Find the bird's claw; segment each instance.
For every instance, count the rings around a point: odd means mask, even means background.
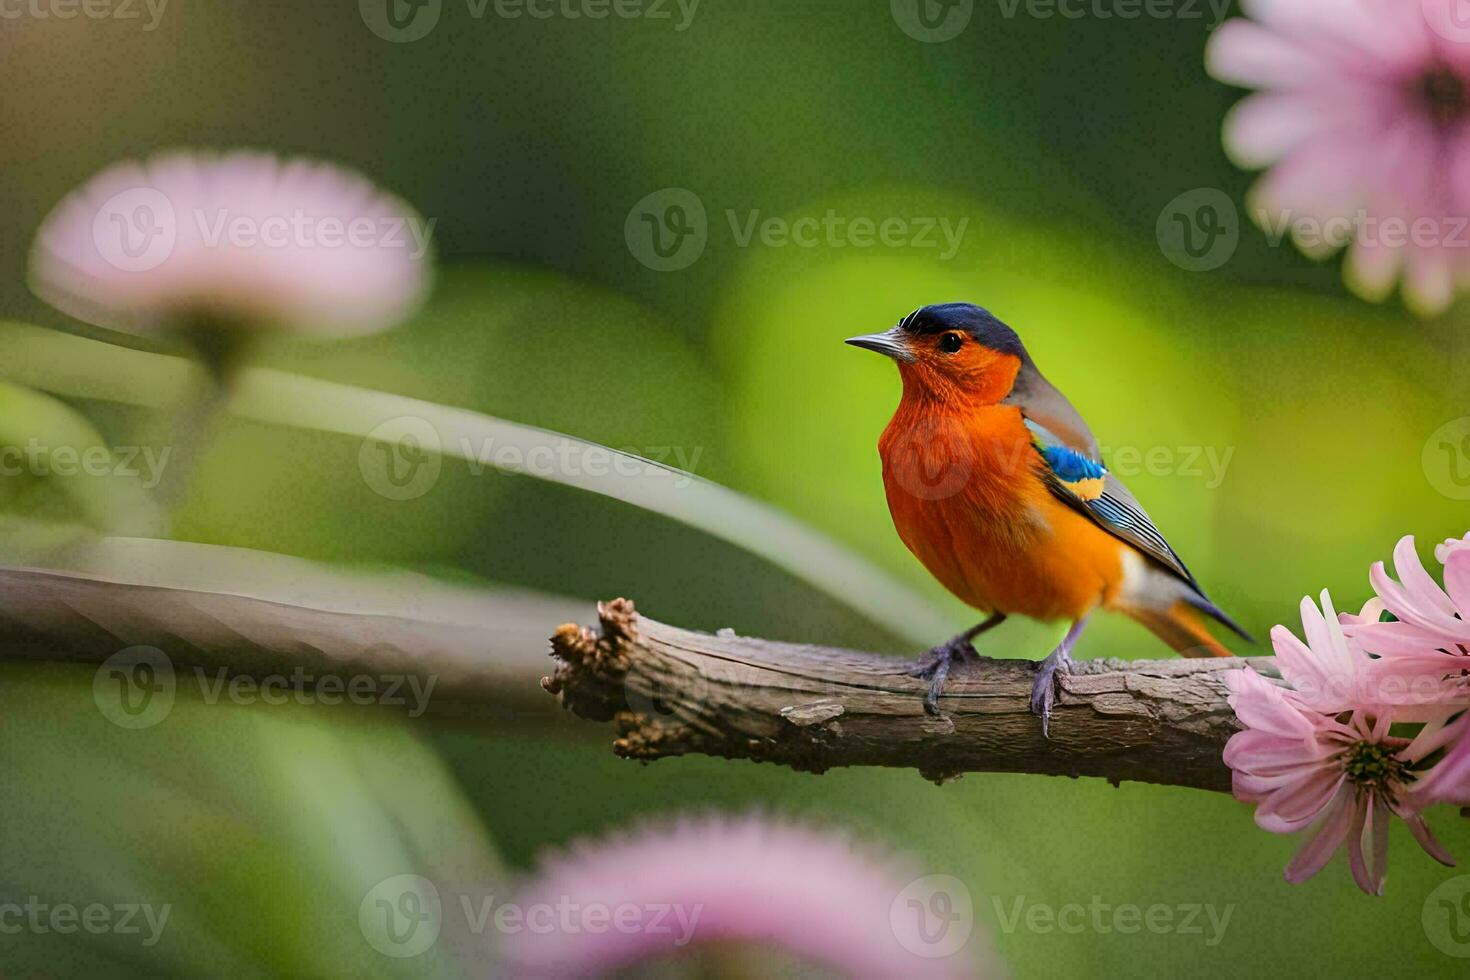
[[[980,657],[969,640],[953,640],[929,650],[912,669],[907,670],[906,675],[930,681],[930,687],[924,698],[925,713],[936,717],[940,715],[939,698],[952,666],[956,661],[963,663],[967,659]]]
[[[1058,672],[1065,672],[1070,665],[1071,661],[1067,650],[1059,648],[1039,664],[1030,699],[1030,710],[1040,718],[1044,737],[1049,738],[1049,724],[1052,710],[1057,697],[1058,680],[1056,676]]]

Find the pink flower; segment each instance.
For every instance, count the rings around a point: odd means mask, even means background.
[[[1399,582],[1390,577],[1381,561],[1373,565],[1369,577],[1378,597],[1360,616],[1343,616],[1343,631],[1370,653],[1382,657],[1370,665],[1370,674],[1384,687],[1395,687],[1407,695],[1396,703],[1439,704],[1470,708],[1470,548],[1453,538],[1435,550],[1445,560],[1443,589],[1425,569],[1417,554],[1413,536],[1405,536],[1394,549],[1394,562]],[[1391,613],[1398,621],[1378,622],[1382,610]]]
[[[1334,714],[1376,699],[1369,687],[1368,670],[1372,661],[1358,646],[1347,639],[1332,605],[1329,593],[1324,590],[1321,595],[1321,612],[1308,596],[1301,601],[1300,607],[1305,643],[1284,626],[1276,625],[1270,634],[1282,676],[1292,687],[1294,699],[1317,711]]]
[[[532,977],[602,976],[652,958],[676,955],[697,944],[732,942],[774,944],[797,956],[843,974],[861,977],[973,977],[979,957],[974,940],[962,947],[970,922],[940,922],[960,943],[937,949],[925,946],[938,940],[909,926],[913,912],[903,901],[914,875],[892,860],[876,856],[841,834],[753,817],[688,819],[597,844],[584,843],[544,864],[538,876],[519,890],[515,902],[528,917],[532,908],[567,908],[570,926],[512,932],[507,938],[508,975]],[[579,924],[588,909],[614,923],[594,931]],[[968,893],[960,904],[947,902],[944,909],[970,916]]]
[[[100,325],[138,332],[212,325],[285,328],[303,333],[330,336],[368,333],[391,326],[416,309],[428,283],[428,226],[404,203],[381,192],[360,175],[329,165],[247,151],[220,155],[175,152],[142,162],[123,162],[106,169],[58,204],[39,230],[30,259],[32,289],[44,299],[73,316]]]
[[[1443,312],[1452,301],[1457,282],[1470,272],[1464,240],[1464,217],[1470,214],[1470,44],[1449,18],[1451,0],[1244,0],[1243,8],[1253,19],[1228,20],[1212,37],[1205,56],[1209,72],[1223,82],[1259,90],[1236,106],[1225,122],[1225,148],[1243,168],[1272,168],[1253,189],[1251,207],[1261,225],[1291,228],[1300,248],[1323,258],[1351,242],[1345,265],[1346,282],[1357,294],[1375,301],[1384,299],[1401,277],[1406,303],[1422,315]]]
[[[1444,728],[1431,723],[1413,740],[1390,736],[1391,715],[1355,710],[1335,716],[1313,709],[1293,692],[1281,688],[1248,668],[1227,673],[1231,705],[1246,728],[1229,739],[1223,757],[1232,770],[1236,798],[1257,804],[1254,820],[1264,829],[1277,833],[1296,832],[1315,825],[1312,834],[1285,869],[1285,880],[1296,884],[1314,876],[1345,843],[1353,879],[1367,894],[1382,894],[1386,871],[1389,817],[1402,818],[1424,850],[1439,862],[1452,866],[1454,861],[1433,836],[1419,812],[1427,801],[1415,795],[1416,765],[1443,744]]]
[[[1444,729],[1439,742],[1448,746],[1445,756],[1424,776],[1415,793],[1426,803],[1447,803],[1459,806],[1470,806],[1470,712],[1466,712]]]
[[[1460,549],[1470,549],[1470,532],[1462,538],[1450,538],[1435,547],[1435,558],[1443,564],[1448,564],[1450,554]]]

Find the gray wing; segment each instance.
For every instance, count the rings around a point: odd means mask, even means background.
[[[1006,403],[1017,406],[1032,433],[1044,467],[1043,476],[1054,495],[1127,544],[1161,564],[1196,592],[1201,592],[1198,583],[1131,492],[1101,464],[1096,440],[1082,417],[1060,391],[1050,384],[1027,357]]]

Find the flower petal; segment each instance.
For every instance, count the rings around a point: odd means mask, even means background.
[[[1382,877],[1376,875],[1374,869],[1365,855],[1363,843],[1365,834],[1372,833],[1373,825],[1368,797],[1364,796],[1359,798],[1353,808],[1353,819],[1347,835],[1350,869],[1355,882],[1361,890],[1370,895],[1382,895]]]
[[[1323,819],[1308,841],[1289,862],[1284,873],[1285,880],[1294,884],[1300,883],[1312,877],[1322,869],[1347,837],[1353,825],[1355,812],[1352,802],[1352,791],[1345,787],[1338,791]]]
[[[1456,867],[1456,861],[1452,855],[1438,842],[1422,816],[1417,813],[1403,817],[1415,839],[1424,851],[1435,860],[1448,867]]]
[[[1447,555],[1444,565],[1445,588],[1453,605],[1462,617],[1462,621],[1470,620],[1470,547],[1458,547]]]

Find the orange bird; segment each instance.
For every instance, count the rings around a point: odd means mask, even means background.
[[[1038,669],[1030,705],[1047,729],[1055,696],[1054,675],[1070,663],[1070,654],[1092,612],[1100,608],[1133,617],[1184,656],[1231,656],[1204,628],[1203,613],[1250,641],[1250,636],[1209,599],[1126,486],[1102,464],[1096,440],[1076,409],[1038,370],[1015,331],[984,309],[964,302],[922,307],[885,332],[850,338],[845,342],[895,359],[902,381],[902,400],[878,443],[888,504],[898,535],[929,572],[962,601],[990,615],[983,622],[929,651],[912,674],[932,681],[924,706],[933,715],[952,663],[976,655],[971,641],[1015,613],[1044,621],[1070,620],[1070,630]]]

